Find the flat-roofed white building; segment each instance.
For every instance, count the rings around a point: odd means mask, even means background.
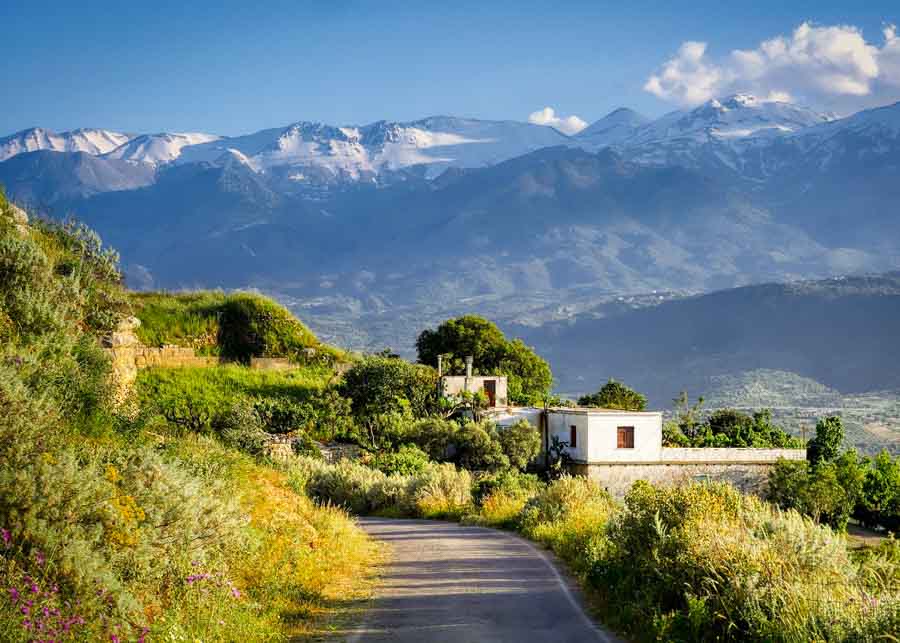
[[[662,412],[635,412],[594,408],[549,408],[547,412],[547,425],[548,441],[555,437],[568,444],[567,452],[572,460],[579,463],[602,462],[656,462],[660,460],[662,440]]]
[[[496,410],[486,416],[502,429],[524,419],[541,431],[543,453],[539,461],[544,463],[554,438],[567,445],[565,451],[569,458],[569,471],[574,474],[587,476],[617,496],[623,495],[636,480],[645,480],[659,484],[676,484],[693,481],[726,481],[745,491],[760,493],[765,487],[769,470],[779,459],[802,460],[806,457],[805,449],[713,448],[668,448],[662,446],[662,428],[663,416],[661,412],[638,412],[586,407],[561,407],[555,408],[512,407]]]

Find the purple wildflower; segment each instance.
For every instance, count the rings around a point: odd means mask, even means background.
[[[2,537],[4,544],[9,545],[11,542],[12,535],[9,529],[4,528],[0,530],[0,537]]]
[[[11,599],[14,603],[18,601],[20,595],[18,589],[14,587],[10,587],[9,590],[10,595]]]
[[[232,587],[231,590],[232,596],[235,598],[239,598],[241,594],[240,595],[240,591],[235,587]]]
[[[40,551],[36,551],[35,555],[35,559],[37,563],[39,566],[43,566],[46,560],[44,555]]]

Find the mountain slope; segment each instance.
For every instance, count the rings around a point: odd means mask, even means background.
[[[573,322],[555,324],[525,332],[526,339],[551,361],[563,390],[577,392],[593,390],[609,377],[621,378],[649,395],[654,405],[666,405],[683,388],[697,396],[710,388],[712,378],[761,368],[795,373],[845,393],[900,388],[900,374],[895,367],[900,359],[900,338],[894,330],[900,323],[900,271],[882,275],[742,287],[664,303],[658,306],[597,319],[586,312]]]
[[[9,194],[19,202],[46,206],[66,200],[83,198],[107,191],[133,190],[152,184],[155,179],[155,172],[152,166],[98,157],[82,152],[70,153],[42,150],[22,153],[0,163],[0,183],[8,187]],[[66,212],[58,211],[61,217]]]
[[[589,149],[594,149],[621,144],[633,137],[640,128],[651,122],[648,118],[628,108],[619,108],[608,114],[601,119],[596,121],[573,137],[579,144],[585,146]]]

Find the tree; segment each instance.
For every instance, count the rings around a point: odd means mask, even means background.
[[[552,385],[552,373],[548,364],[520,339],[508,340],[495,324],[479,316],[468,315],[445,321],[434,330],[426,329],[418,337],[416,343],[419,363],[435,367],[439,356],[444,357],[443,366],[445,374],[465,374],[465,357],[473,356],[473,373],[484,375],[506,375],[508,379],[508,393],[510,400],[517,403],[538,404],[549,392]]]
[[[577,401],[580,406],[596,407],[632,411],[642,411],[646,409],[647,398],[641,394],[613,379],[611,379],[596,393],[583,396]]]
[[[541,445],[541,439],[540,432],[526,420],[520,420],[512,425],[498,430],[500,443],[503,451],[509,460],[511,466],[523,470],[536,458],[540,451]]]
[[[807,459],[814,466],[824,462],[830,462],[838,457],[844,438],[844,430],[841,418],[836,416],[831,416],[818,421],[816,427],[816,437],[807,444]]]
[[[412,364],[400,359],[378,356],[369,356],[354,364],[345,375],[339,389],[340,394],[351,400],[351,406],[354,417],[366,429],[367,437],[366,442],[373,446],[385,442],[377,434],[382,427],[396,427],[399,417],[408,419],[426,417],[438,411],[437,376],[435,370],[425,366]]]
[[[491,423],[468,421],[457,430],[455,437],[455,452],[452,459],[456,464],[462,468],[474,471],[498,471],[508,468],[510,464],[509,459],[503,451],[500,440],[498,439],[496,426]]]
[[[704,397],[698,397],[697,401],[691,406],[687,391],[681,391],[678,397],[673,400],[674,406],[674,422],[681,433],[689,439],[695,438],[697,434],[698,428],[701,424],[700,415],[704,401]]]

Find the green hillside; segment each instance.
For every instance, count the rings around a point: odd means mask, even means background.
[[[336,355],[276,304],[254,295],[134,296],[122,289],[116,256],[83,226],[30,222],[0,195],[0,534],[0,582],[5,590],[0,606],[0,629],[4,641],[61,640],[279,640],[321,632],[344,604],[362,596],[376,549],[341,509],[317,506],[291,484],[287,474],[260,451],[266,427],[244,421],[248,403],[278,426],[284,400],[308,401],[326,385],[332,371],[324,362],[305,363],[288,373],[263,373],[240,367],[142,372],[131,400],[115,404],[110,359],[99,342],[126,317],[136,313],[144,318],[143,337],[147,342],[181,342],[243,361],[254,355],[282,355],[302,362],[303,349],[315,348],[331,358]],[[193,396],[179,394],[191,385],[216,403],[201,409]],[[200,300],[214,302],[215,313],[204,313]],[[204,424],[182,423],[183,418],[205,418]]]

